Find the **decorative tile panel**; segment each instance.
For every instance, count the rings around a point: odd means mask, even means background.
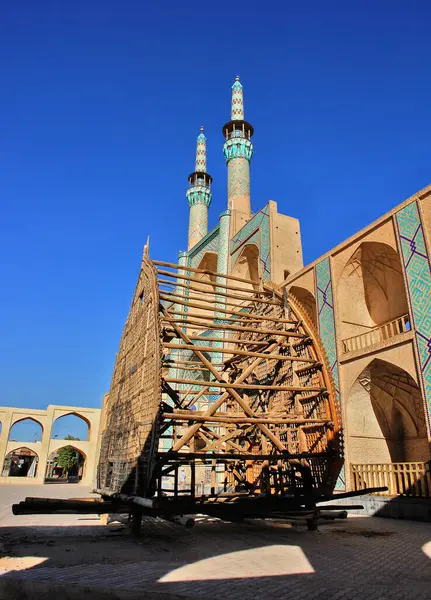
[[[333,377],[336,391],[336,398],[341,418],[341,404],[339,374],[339,368],[337,352],[335,318],[330,260],[327,258],[316,264],[315,268],[316,276],[317,300],[319,332]],[[344,466],[336,483],[336,490],[345,489],[345,475]]]
[[[256,243],[259,248],[259,255],[264,281],[270,280],[271,272],[270,247],[270,226],[269,205],[266,205],[251,218],[242,229],[233,236],[230,245],[230,252],[232,259],[232,266],[245,243]]]
[[[250,197],[250,169],[248,159],[238,157],[237,158],[230,160],[228,164],[228,208],[231,209],[235,206],[235,199],[239,197]]]
[[[418,207],[417,202],[413,202],[396,213],[396,221],[402,256],[402,260],[412,314],[413,326],[420,364],[420,382],[425,399],[426,416],[429,429],[431,418],[431,271],[430,260],[425,241],[423,226]]]

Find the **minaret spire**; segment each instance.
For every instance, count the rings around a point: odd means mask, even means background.
[[[211,187],[212,178],[206,171],[206,138],[204,134],[204,129],[201,125],[199,136],[197,138],[196,154],[195,171],[188,178],[190,186],[186,193],[187,200],[190,208],[188,240],[188,248],[189,250],[205,236],[208,231],[208,211],[211,201]]]
[[[250,139],[254,132],[252,126],[244,120],[243,88],[238,75],[232,86],[231,120],[223,126],[223,133],[226,139],[223,149],[228,168],[228,208],[232,213],[232,235],[236,233],[251,216],[250,197],[250,163],[253,152],[253,146]]]
[[[239,76],[236,76],[234,84],[232,86],[232,95],[231,118],[232,121],[237,120],[244,120],[244,112],[243,91],[243,87],[240,81]]]

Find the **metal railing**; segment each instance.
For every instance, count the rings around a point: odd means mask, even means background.
[[[359,490],[371,487],[388,487],[388,491],[376,493],[376,495],[385,496],[395,496],[399,495],[403,496],[426,497],[431,497],[431,487],[430,462],[406,462],[404,463],[353,464],[350,465],[351,481],[351,486],[353,490]]]
[[[410,331],[411,329],[410,319],[408,315],[403,315],[403,316],[378,326],[362,334],[358,335],[342,340],[343,349],[343,353],[362,349],[392,338],[403,333]]]

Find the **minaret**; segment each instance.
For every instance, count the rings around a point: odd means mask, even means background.
[[[223,126],[223,133],[226,139],[223,149],[228,167],[228,209],[232,211],[232,234],[236,233],[245,222],[249,219],[251,214],[250,199],[250,163],[253,151],[253,146],[251,142],[251,137],[254,131],[252,126],[244,120],[243,87],[237,75],[232,88],[232,97],[231,120]]]
[[[211,201],[211,187],[212,177],[206,171],[206,139],[201,126],[197,142],[195,171],[188,178],[190,186],[186,193],[190,209],[189,221],[188,246],[189,250],[207,234],[208,230],[208,211]]]

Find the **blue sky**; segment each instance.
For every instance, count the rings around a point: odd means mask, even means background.
[[[229,118],[230,87],[236,74],[241,75],[245,96],[245,116],[255,127],[252,173],[252,206],[255,211],[270,199],[277,200],[279,211],[300,219],[305,262],[315,258],[431,182],[429,141],[431,137],[430,2],[393,0],[272,2],[157,2],[96,0],[52,2],[3,2],[0,17],[0,132],[0,283],[0,404],[44,408],[51,403],[98,406],[109,385],[114,359],[139,268],[141,252],[147,235],[151,235],[151,256],[175,262],[178,250],[186,249],[188,210],[185,194],[188,174],[193,170],[195,139],[202,124],[208,140],[208,169],[214,178],[210,227],[226,207],[226,168],[223,160],[221,127]]]

